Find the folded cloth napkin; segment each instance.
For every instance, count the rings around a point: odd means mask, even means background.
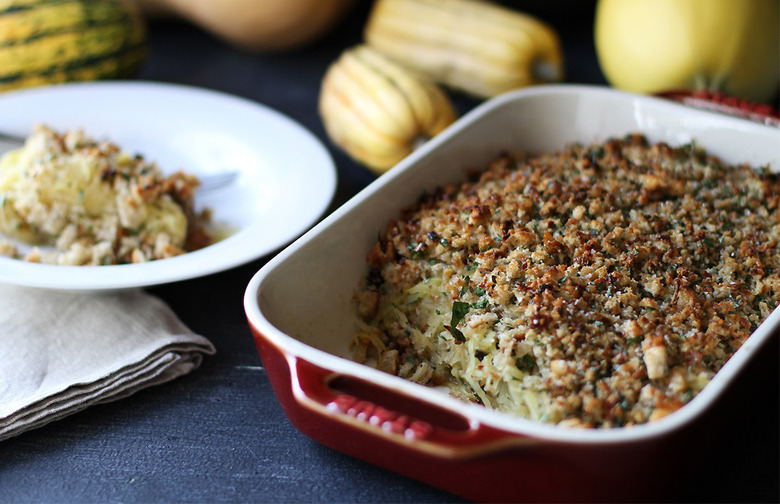
[[[93,404],[120,399],[149,386],[166,382],[196,369],[204,356],[215,353],[213,345],[205,338],[190,331],[160,299],[140,290],[93,294],[60,292],[4,285],[0,285],[0,441],[79,411]]]

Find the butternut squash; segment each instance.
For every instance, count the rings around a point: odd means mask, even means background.
[[[231,44],[243,49],[255,52],[270,52],[291,50],[312,42],[332,30],[354,4],[354,0],[136,0],[144,13],[153,16],[173,16],[189,21]]]

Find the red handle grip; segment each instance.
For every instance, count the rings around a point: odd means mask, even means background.
[[[332,419],[349,423],[356,427],[405,445],[408,448],[449,457],[467,457],[494,451],[509,446],[533,442],[530,438],[498,429],[417,397],[413,397],[354,376],[337,373],[293,356],[288,356],[293,394],[300,404]]]
[[[773,126],[780,127],[780,111],[772,105],[760,103],[753,103],[717,92],[703,90],[691,91],[680,90],[658,93],[658,96],[682,103],[693,107],[722,113],[743,118]]]

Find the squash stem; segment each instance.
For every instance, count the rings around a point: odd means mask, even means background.
[[[554,82],[560,79],[558,66],[552,64],[547,60],[542,58],[538,58],[533,61],[532,70],[533,76],[536,81],[543,82]]]

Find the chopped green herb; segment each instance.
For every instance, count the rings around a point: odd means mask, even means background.
[[[409,250],[411,254],[411,258],[413,259],[417,259],[423,256],[421,247],[420,246],[416,241],[413,241],[407,246],[407,250]]]
[[[524,355],[516,360],[516,366],[519,370],[528,372],[532,370],[535,364],[535,361],[532,355],[530,353]]]
[[[470,309],[469,303],[459,301],[455,301],[453,304],[451,324],[454,326],[456,326],[463,320]]]
[[[451,334],[455,340],[461,343],[463,343],[466,341],[465,336],[461,331],[454,327],[450,326],[445,326],[445,327]]]
[[[461,331],[457,329],[457,325],[463,320],[470,309],[469,303],[459,301],[455,301],[453,304],[451,322],[450,326],[445,326],[456,340],[462,343],[466,341],[465,337]]]
[[[592,148],[591,148],[589,152],[589,156],[593,158],[603,156],[604,152],[604,150],[601,146],[597,146]]]
[[[464,279],[464,284],[461,289],[459,295],[460,296],[462,296],[468,293],[470,278],[469,276],[465,276]]]
[[[488,307],[489,303],[488,299],[482,299],[472,305],[473,308],[478,309],[483,309]]]

